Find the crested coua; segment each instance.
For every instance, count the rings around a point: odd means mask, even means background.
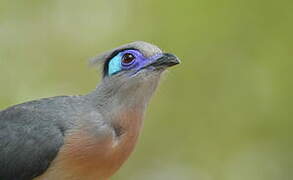
[[[0,112],[0,180],[102,180],[107,179],[117,171],[133,151],[142,126],[143,115],[148,103],[158,84],[162,72],[168,67],[178,64],[180,59],[170,53],[163,53],[157,46],[144,42],[134,42],[122,46],[98,56],[92,60],[93,64],[101,63],[103,67],[103,77],[101,82],[94,91],[82,96],[60,96],[32,101],[10,107]]]

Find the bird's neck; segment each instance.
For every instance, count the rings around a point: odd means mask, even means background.
[[[115,86],[112,85],[114,84],[102,82],[90,95],[92,101],[99,111],[107,117],[117,116],[120,114],[125,114],[125,112],[136,114],[136,116],[142,116],[157,86],[158,81],[149,81],[151,82],[139,83],[133,83],[131,84],[123,82],[116,82]]]

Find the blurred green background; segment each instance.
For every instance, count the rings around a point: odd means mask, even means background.
[[[292,128],[293,106],[292,89],[293,24],[292,1],[242,0],[237,1],[233,0],[184,0],[180,1],[160,0],[128,0],[124,1],[112,0],[99,1],[95,0],[82,1],[60,0],[30,0],[22,1],[0,0],[0,109],[22,102],[44,97],[68,94],[84,94],[94,89],[101,76],[95,70],[87,67],[87,60],[99,53],[122,44],[136,40],[142,40],[154,43],[166,51],[174,53],[182,59],[182,64],[170,70],[149,106],[142,135],[135,151],[125,165],[112,179],[117,180],[178,180],[288,180],[293,178],[293,157]]]

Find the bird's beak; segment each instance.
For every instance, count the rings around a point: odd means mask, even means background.
[[[158,58],[152,63],[150,65],[157,68],[165,68],[173,66],[179,64],[180,62],[179,58],[172,54],[168,53],[163,53],[162,56],[161,56]]]

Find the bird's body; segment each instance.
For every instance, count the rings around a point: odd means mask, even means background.
[[[28,180],[32,179],[41,180],[102,180],[107,179],[117,171],[133,150],[137,141],[142,124],[143,115],[150,99],[157,86],[162,70],[148,70],[146,64],[140,71],[120,70],[116,68],[108,67],[109,71],[104,72],[104,79],[93,92],[82,96],[63,96],[43,99],[29,102],[11,107],[0,112],[0,174],[1,180]],[[137,42],[126,46],[129,48],[137,49],[141,52],[145,51],[144,56],[150,57],[161,52],[158,48],[147,43]],[[111,52],[102,56],[105,64],[114,56],[113,52],[117,51],[121,52],[126,50],[124,46]]]

